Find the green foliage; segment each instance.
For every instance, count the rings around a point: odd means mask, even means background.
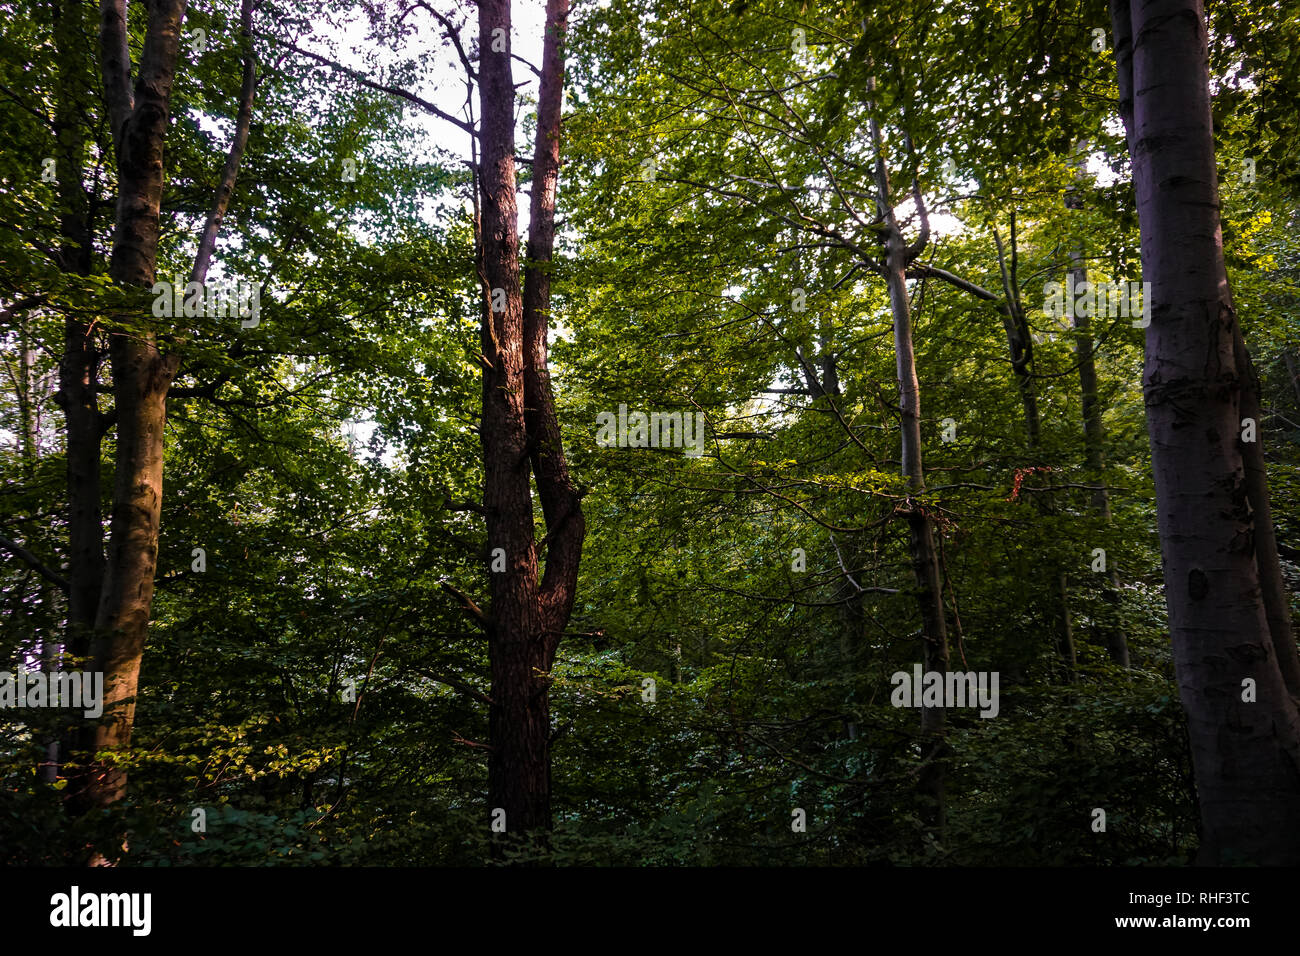
[[[51,397],[68,317],[94,320],[93,345],[151,329],[185,356],[169,408],[157,590],[130,753],[131,799],[78,819],[34,769],[74,720],[54,713],[0,729],[1,861],[64,865],[129,834],[111,858],[131,865],[1162,865],[1188,862],[1197,844],[1189,759],[1168,642],[1142,395],[1142,335],[1123,318],[1093,321],[1107,444],[1102,470],[1087,467],[1075,337],[1044,312],[1043,283],[1063,277],[1079,247],[1094,281],[1141,278],[1136,219],[1114,112],[1113,57],[1089,48],[1100,7],[967,1],[928,8],[755,0],[728,14],[713,3],[618,0],[575,7],[551,355],[567,457],[588,521],[577,603],[551,678],[555,831],[546,840],[491,833],[486,795],[488,659],[485,639],[444,585],[484,602],[488,583],[480,499],[478,297],[468,170],[448,151],[431,146],[401,102],[259,39],[263,78],[249,144],[216,257],[223,275],[266,279],[260,323],[152,317],[148,297],[107,280],[108,215],[99,213],[88,276],[57,264],[59,202],[38,161],[57,149],[47,114],[62,82],[85,113],[83,180],[89,200],[109,210],[114,191],[89,10],[73,57],[55,47],[48,4],[6,8],[0,87],[32,110],[0,110],[0,293],[6,312],[7,381],[0,383],[0,530],[57,569],[66,561],[68,524],[62,418]],[[1254,31],[1237,2],[1211,4],[1225,240],[1234,295],[1264,386],[1274,511],[1294,594],[1300,497],[1296,211],[1294,14]],[[890,705],[891,675],[921,660],[905,510],[920,503],[938,523],[954,668],[1002,675],[999,717],[953,712],[948,736],[946,829],[935,832],[916,788],[924,754],[915,711]],[[169,135],[160,276],[184,274],[224,158],[241,70],[236,5],[220,0],[191,14],[215,41],[179,72]],[[914,239],[913,179],[936,220],[921,262],[992,292],[981,298],[932,276],[911,280],[929,490],[916,497],[899,476],[898,388],[886,286],[861,260],[880,255],[869,125],[881,124],[894,206]],[[17,560],[0,567],[0,669],[16,669],[58,641],[66,606],[57,588]],[[705,415],[708,454],[596,446],[594,421],[622,405]],[[1026,310],[1042,435],[1031,443],[1001,315],[1009,292]],[[349,8],[275,2],[257,16],[288,43],[311,21],[327,27]],[[417,55],[383,63],[395,81],[413,81],[428,64]],[[1096,167],[1119,176],[1074,178],[1074,149],[1085,140]],[[1134,668],[1110,663],[1107,637],[1126,634]],[[1119,572],[1120,588],[1089,567],[1098,547]],[[109,432],[100,471],[107,501],[114,448]],[[1233,175],[1246,157],[1259,160],[1256,184]],[[338,168],[360,156],[365,175],[344,182]],[[1096,487],[1109,489],[1109,519],[1094,507]],[[1015,228],[1015,275],[1002,282]],[[138,55],[143,10],[130,23]],[[1068,618],[1075,656],[1061,652]]]

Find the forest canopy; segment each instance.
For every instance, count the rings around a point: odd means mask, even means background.
[[[1280,0],[933,0],[922,5],[818,0],[108,0],[0,2],[0,338],[0,862],[27,865],[1151,865],[1300,863],[1300,669],[1294,625],[1300,564],[1300,8]]]

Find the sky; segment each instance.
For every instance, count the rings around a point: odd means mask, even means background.
[[[394,51],[373,39],[367,19],[359,14],[340,32],[333,31],[322,36],[306,35],[296,41],[301,48],[336,60],[351,68],[369,74],[370,62],[378,62],[381,69],[405,56],[436,50],[433,67],[420,83],[409,86],[409,91],[452,115],[465,118],[465,94],[464,69],[453,45],[444,38],[444,29],[430,14],[416,9],[407,18],[417,31],[402,48]],[[545,0],[516,0],[512,5],[511,53],[537,66],[541,65],[545,18]],[[407,105],[405,120],[428,146],[427,157],[432,159],[437,147],[469,160],[472,151],[469,133],[414,105]],[[455,24],[465,24],[460,31],[461,44],[469,52],[478,33],[475,8],[461,9],[447,3],[438,3],[435,7]],[[357,420],[345,422],[341,434],[365,447],[377,426],[362,414]],[[536,101],[537,79],[525,63],[513,62],[514,82],[524,84],[519,90],[522,101]],[[525,141],[522,120],[528,111],[526,107],[517,110],[516,152],[531,153],[530,145]],[[522,236],[526,232],[529,212],[528,195],[522,191],[518,195],[519,228]],[[381,456],[385,464],[393,465],[396,449],[390,449]],[[434,201],[432,196],[425,206],[425,214],[432,223]],[[475,118],[480,111],[476,91],[473,105]],[[371,76],[382,81],[385,77]]]

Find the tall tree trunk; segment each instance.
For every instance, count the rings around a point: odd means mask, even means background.
[[[1224,267],[1208,82],[1207,36],[1201,0],[1111,0],[1121,111],[1127,131],[1141,231],[1144,278],[1151,286],[1144,381],[1170,628],[1181,697],[1186,712],[1202,821],[1201,861],[1207,863],[1300,864],[1300,712],[1287,690],[1272,644],[1255,549],[1255,529],[1240,441],[1243,375],[1236,353],[1236,323]],[[1253,682],[1254,695],[1243,692],[1243,681]]]
[[[1090,316],[1071,308],[1076,359],[1079,375],[1084,441],[1085,465],[1088,479],[1097,485],[1092,495],[1092,507],[1108,524],[1111,519],[1109,497],[1104,482],[1104,458],[1105,436],[1095,359],[1095,342],[1091,331]],[[1116,623],[1105,627],[1105,638],[1108,654],[1113,662],[1126,669],[1131,665],[1127,637],[1121,624]],[[1088,281],[1085,249],[1081,239],[1070,252],[1072,277],[1075,289]],[[1120,584],[1118,570],[1113,561],[1108,561],[1106,574],[1109,586],[1105,593],[1106,601],[1114,606],[1119,604]],[[1082,180],[1086,172],[1086,142],[1080,142],[1074,164],[1076,181]],[[1077,209],[1082,207],[1080,196],[1067,193],[1066,204],[1068,208]]]
[[[101,450],[105,419],[99,408],[99,373],[101,357],[95,334],[83,316],[69,310],[64,319],[64,346],[59,365],[59,388],[55,399],[64,414],[68,542],[66,581],[67,610],[63,646],[76,668],[91,667],[91,640],[105,572],[102,505]],[[94,215],[84,184],[87,118],[90,111],[87,67],[83,42],[86,24],[85,6],[72,0],[57,0],[52,4],[54,44],[60,58],[55,101],[55,123],[60,244],[55,258],[63,272],[84,276],[92,272]],[[43,773],[57,778],[59,753],[77,760],[92,745],[87,728],[74,728],[60,744],[52,744]],[[76,809],[84,793],[84,769],[74,773],[64,795]]]
[[[878,211],[884,222],[885,272],[893,320],[896,369],[900,391],[901,446],[902,474],[907,480],[909,495],[921,496],[925,491],[921,434],[920,390],[916,366],[906,274],[907,265],[921,250],[907,247],[893,211],[889,177],[879,125],[873,118],[869,127],[875,151],[875,183],[878,196]],[[909,499],[905,514],[909,530],[909,546],[922,627],[924,671],[947,673],[949,652],[938,557],[931,515],[923,503]],[[928,823],[942,835],[945,827],[944,777],[946,710],[941,706],[921,708],[921,730],[929,739],[929,752],[925,757],[920,782],[920,791],[931,803]],[[868,88],[874,93],[874,80]]]
[[[571,616],[585,527],[579,493],[569,477],[548,367],[548,332],[557,189],[560,163],[565,40],[570,0],[547,0],[547,14],[530,203],[529,237],[523,300],[525,419],[530,456],[547,530],[545,539],[546,565],[540,588],[541,622],[545,639],[545,670],[549,671],[561,635]]]
[[[115,334],[110,347],[117,421],[116,465],[106,572],[96,620],[93,653],[96,669],[104,673],[104,716],[92,734],[95,750],[120,750],[129,746],[134,720],[135,702],[154,589],[162,495],[162,474],[166,395],[179,361],[176,355],[162,356],[152,331]],[[163,175],[163,146],[169,119],[169,103],[186,0],[154,0],[150,8],[138,79],[132,96],[125,0],[103,0],[101,11],[102,66],[115,143],[118,178],[118,199],[110,273],[119,284],[149,288],[155,281]],[[84,797],[91,806],[107,806],[125,795],[126,772],[119,767],[105,763],[95,768]]]
[[[493,557],[504,554],[504,570],[491,573],[490,667],[491,675],[489,797],[493,812],[504,809],[509,833],[550,827],[548,743],[549,717],[545,678],[545,654],[537,599],[538,587],[529,469],[530,454],[525,423],[524,348],[522,302],[520,291],[514,145],[514,93],[510,54],[510,0],[479,0],[481,133],[481,263],[484,298],[482,349],[485,360],[481,433],[485,472],[484,497],[488,542]]]
[[[1289,693],[1300,703],[1300,661],[1292,625],[1289,593],[1282,575],[1268,489],[1264,453],[1260,380],[1242,336],[1239,323],[1234,323],[1234,354],[1242,380],[1241,418],[1255,421],[1255,441],[1239,442],[1245,470],[1246,490],[1255,525],[1254,541],[1261,588],[1273,649]]]
[[[514,92],[509,47],[511,16],[509,0],[483,0],[479,3],[481,132],[480,187],[480,264],[484,293],[482,345],[485,360],[481,435],[485,470],[484,503],[491,554],[505,554],[505,570],[491,573],[491,611],[487,621],[491,670],[489,800],[492,810],[504,810],[507,832],[545,831],[551,827],[549,672],[572,609],[585,526],[578,493],[568,473],[549,375],[547,343],[558,174],[568,0],[548,0],[534,160],[525,289],[520,291],[514,150]],[[535,475],[547,533],[539,548],[534,541],[530,468]],[[546,553],[544,576],[538,581],[539,554]]]
[[[104,572],[100,469],[103,420],[97,401],[100,354],[90,325],[70,311],[65,320],[65,348],[60,364],[60,387],[56,401],[65,414],[67,492],[69,507],[67,652],[84,659],[90,654],[90,635],[97,614]],[[57,169],[60,238],[57,263],[63,271],[84,276],[91,272],[93,246],[90,205],[83,185],[86,111],[82,56],[83,6],[71,0],[62,0],[54,5],[54,38],[60,61],[56,99],[55,131],[58,142]]]
[[[109,548],[94,626],[93,655],[96,669],[105,672],[104,719],[90,730],[88,746],[95,751],[122,749],[130,745],[140,670],[151,613],[161,512],[166,398],[180,363],[179,351],[163,356],[152,331],[115,335],[110,346],[117,422],[117,451]],[[151,7],[138,79],[132,95],[124,1],[104,0],[101,9],[102,66],[116,151],[119,190],[110,273],[120,283],[148,288],[155,282],[163,176],[163,152],[185,0],[167,0]],[[189,281],[203,283],[226,214],[248,137],[257,78],[252,43],[252,0],[242,0],[240,37],[244,45],[242,82],[233,138],[199,243]],[[106,806],[125,795],[126,772],[108,765],[93,765],[87,778],[71,789],[73,803],[79,807]]]

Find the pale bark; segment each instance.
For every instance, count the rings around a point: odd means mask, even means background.
[[[875,152],[875,181],[879,214],[883,222],[884,266],[894,327],[894,341],[899,394],[902,474],[907,481],[909,498],[903,512],[908,523],[910,554],[921,621],[923,662],[926,672],[947,673],[949,654],[947,631],[933,521],[926,506],[916,499],[925,493],[921,428],[920,388],[917,373],[906,273],[910,260],[922,250],[919,246],[907,247],[893,211],[888,170],[878,123],[871,119],[870,132]],[[920,791],[932,803],[928,810],[929,823],[942,835],[945,825],[944,777],[946,710],[942,706],[921,708],[921,731],[930,740],[921,775]]]
[[[1088,480],[1097,484],[1092,496],[1092,507],[1108,524],[1111,519],[1109,496],[1105,486],[1104,465],[1105,432],[1095,360],[1095,343],[1091,328],[1091,317],[1080,310],[1072,319],[1076,359],[1079,375],[1084,441],[1085,464]],[[1126,632],[1119,623],[1105,627],[1105,640],[1109,656],[1113,662],[1126,669],[1131,665]],[[1081,239],[1070,252],[1072,274],[1075,289],[1088,281],[1085,247]],[[1113,606],[1117,606],[1120,598],[1120,581],[1117,567],[1112,560],[1106,570],[1108,586],[1104,597]],[[1085,177],[1086,143],[1080,143],[1074,162],[1076,181]],[[1081,201],[1075,196],[1067,195],[1066,204],[1068,208],[1081,208]]]

